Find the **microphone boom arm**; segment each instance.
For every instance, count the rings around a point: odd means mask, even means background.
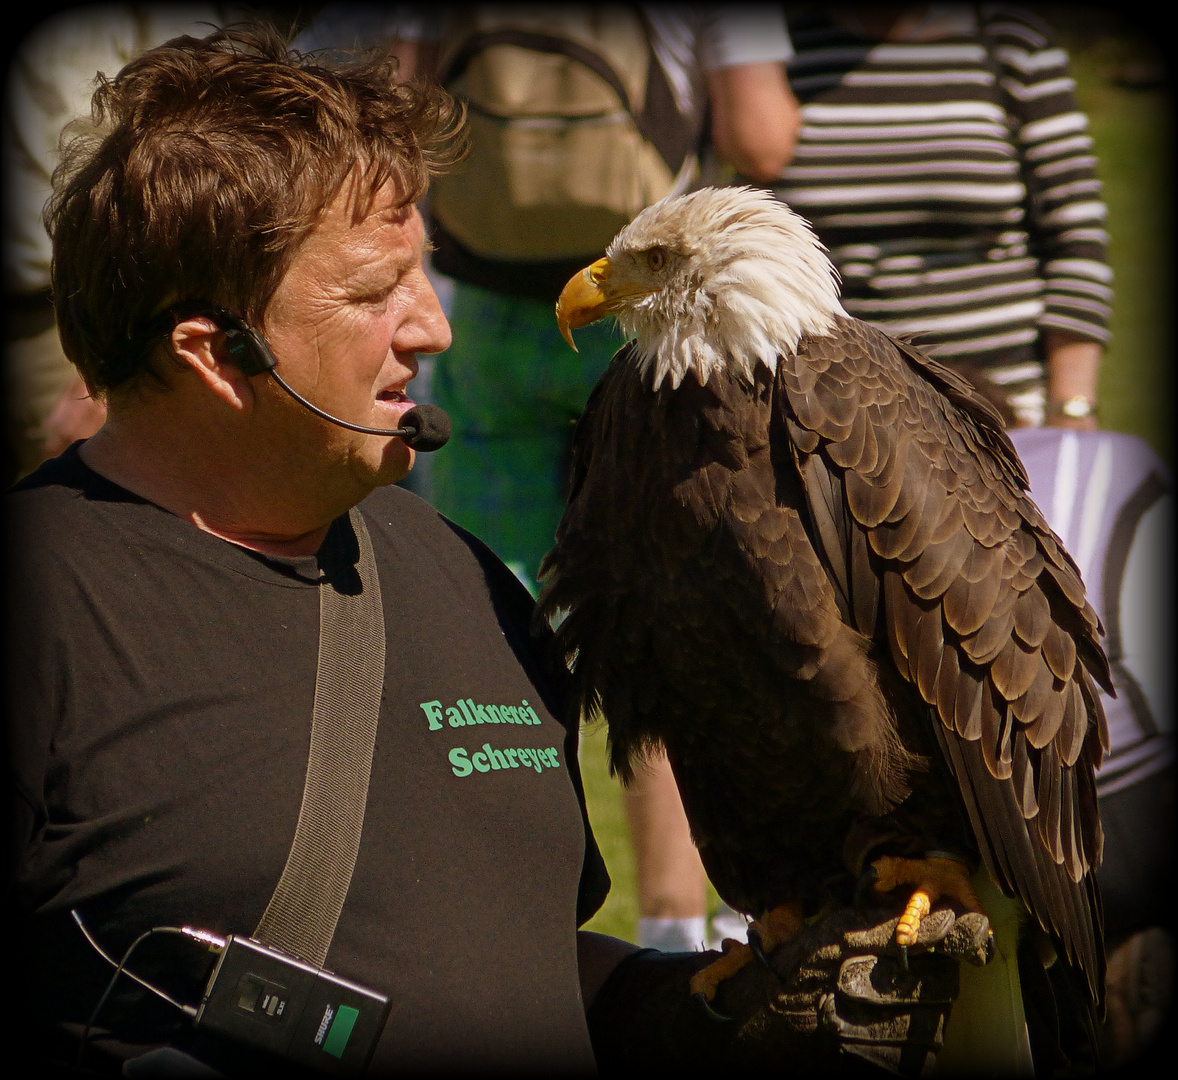
[[[282,388],[304,407],[329,422],[360,433],[389,436],[394,436],[410,439],[420,434],[420,427],[410,426],[393,429],[384,429],[364,426],[345,421],[328,413],[308,400],[291,387],[274,368],[270,368],[269,372]]]

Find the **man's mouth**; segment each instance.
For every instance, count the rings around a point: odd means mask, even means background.
[[[398,403],[405,403],[410,401],[405,391],[394,389],[385,389],[378,392],[376,396],[378,401]]]

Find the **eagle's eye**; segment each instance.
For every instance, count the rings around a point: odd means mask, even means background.
[[[656,246],[649,249],[646,253],[647,262],[651,270],[656,273],[662,270],[666,264],[668,257],[666,249],[661,246]]]

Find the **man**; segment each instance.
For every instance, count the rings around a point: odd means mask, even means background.
[[[73,150],[47,215],[54,241],[54,297],[65,350],[109,412],[102,430],[41,467],[9,493],[9,717],[14,772],[21,1021],[38,1060],[132,1075],[179,1051],[226,1075],[254,1075],[274,1065],[271,1050],[194,1017],[226,936],[255,937],[391,999],[369,1071],[592,1071],[596,1064],[703,1059],[702,1054],[839,1055],[841,1017],[831,995],[854,933],[882,921],[879,913],[840,912],[768,969],[742,975],[719,1001],[733,1020],[714,1025],[685,994],[686,977],[712,956],[643,953],[626,943],[576,930],[602,903],[609,883],[587,822],[577,763],[577,725],[561,701],[561,676],[528,633],[531,597],[487,548],[395,484],[414,464],[404,427],[418,355],[445,349],[450,331],[422,268],[423,228],[416,206],[432,174],[452,160],[460,111],[441,90],[397,86],[393,64],[379,57],[330,71],[290,55],[278,34],[260,29],[178,39],[135,59],[95,95],[106,125]],[[317,959],[274,934],[272,912],[300,846],[319,722],[329,597],[379,597],[386,647],[379,662],[355,634],[345,640],[359,684],[375,673],[379,714],[354,860]],[[881,999],[891,1027],[880,1037],[857,1013],[844,1043],[934,1054],[957,966],[934,956],[922,978],[937,989],[926,1009],[918,983]],[[296,937],[328,906],[328,888],[312,875]],[[828,970],[802,987],[794,976],[809,947],[822,948]],[[895,925],[886,921],[853,948],[875,960]],[[238,984],[228,1006],[255,1013],[263,1000]],[[956,938],[966,955],[981,947],[974,931]],[[326,1012],[315,1046],[334,1043]],[[283,383],[257,363],[268,352]],[[371,550],[379,593],[365,573]],[[331,842],[309,847],[334,859]]]

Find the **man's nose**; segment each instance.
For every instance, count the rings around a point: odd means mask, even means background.
[[[421,271],[420,285],[411,314],[396,332],[393,345],[397,352],[417,352],[433,355],[444,351],[451,345],[452,337],[449,323],[435,290],[425,273]]]

